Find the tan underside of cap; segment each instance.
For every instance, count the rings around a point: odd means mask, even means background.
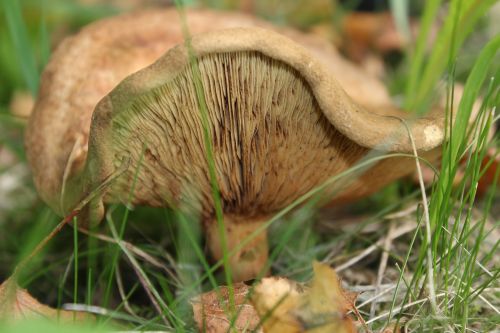
[[[136,12],[106,19],[90,25],[74,36],[65,40],[54,53],[42,76],[40,93],[26,131],[26,148],[28,160],[32,169],[36,187],[42,198],[59,214],[64,214],[61,204],[64,178],[80,174],[87,157],[87,146],[92,113],[98,101],[108,93],[123,79],[130,74],[152,63],[166,51],[183,40],[182,25],[178,14],[175,9]],[[276,27],[270,24],[247,15],[203,10],[187,10],[187,19],[190,32],[195,35],[207,31],[231,27],[246,26],[258,26],[276,30],[301,44],[310,51],[313,56],[323,62],[339,80],[346,91],[363,106],[386,105],[390,104],[389,96],[383,85],[379,81],[363,72],[341,57],[335,49],[324,40],[289,29]]]
[[[250,217],[277,211],[330,177],[352,166],[367,150],[339,133],[322,113],[308,85],[294,69],[283,63],[256,52],[243,51],[202,56],[198,62],[202,82],[214,155],[214,161],[224,212]],[[132,181],[137,176],[137,188],[134,193],[136,203],[157,206],[176,205],[180,200],[194,204],[199,203],[207,217],[213,214],[212,195],[203,130],[191,68],[185,68],[171,80],[147,92],[135,95],[127,106],[116,109],[108,137],[98,141],[105,142],[107,155],[114,156],[114,168],[118,168],[123,159],[130,158],[132,167],[117,182],[106,199],[112,201],[126,201]],[[97,118],[103,109],[98,108],[96,112]],[[102,143],[95,149],[101,149]]]
[[[352,166],[369,149],[408,152],[412,150],[405,126],[400,119],[369,112],[349,97],[324,65],[313,58],[308,51],[287,38],[267,30],[248,28],[215,32],[193,37],[192,48],[198,59],[213,140],[218,184],[221,189],[225,211],[243,216],[266,214],[282,208],[298,197],[327,179]],[[157,206],[176,203],[185,198],[199,204],[205,213],[212,214],[212,203],[203,134],[186,46],[182,45],[173,49],[149,67],[129,77],[100,102],[95,111],[90,137],[89,155],[84,176],[75,182],[94,187],[112,173],[123,158],[131,157],[132,167],[107,196],[108,201],[122,201],[137,169],[141,186],[135,193],[135,202]],[[370,193],[411,170],[412,160],[408,158],[393,158],[390,163],[382,163],[369,170],[364,184],[355,183],[346,191],[351,199]],[[408,122],[417,147],[420,151],[428,151],[442,143],[442,118],[429,118]]]

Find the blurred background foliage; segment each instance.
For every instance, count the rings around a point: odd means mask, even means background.
[[[59,220],[37,197],[24,157],[23,130],[37,90],[39,76],[49,58],[51,52],[62,40],[90,22],[112,15],[141,8],[173,5],[169,0],[3,0],[0,15],[0,281],[9,276],[15,263],[31,251],[38,241],[52,229]],[[299,0],[183,0],[186,6],[245,11],[281,25],[290,25],[328,39],[350,59],[385,81],[396,101],[403,105],[411,66],[410,55],[415,44],[406,39],[416,40],[425,1]],[[334,247],[344,246],[343,254],[349,253],[351,247],[358,251],[361,245],[373,244],[377,237],[370,235],[356,235],[356,230],[334,235],[321,232],[329,229],[321,223],[321,218],[315,210],[305,209],[292,214],[288,219],[298,227],[291,232],[287,250],[278,255],[274,268],[281,274],[304,280],[309,277],[311,258],[327,257]],[[21,280],[23,286],[37,284],[31,291],[44,303],[56,305],[73,297],[71,288],[60,288],[74,282],[70,273],[74,235],[72,228],[65,228],[38,259],[34,262],[30,273]],[[130,221],[147,221],[160,220],[168,223],[144,223],[128,225],[125,239],[164,258],[176,253],[176,237],[179,233],[175,212],[166,209],[136,208],[130,214]],[[464,81],[473,65],[482,46],[498,33],[499,5],[479,18],[474,30],[452,63],[456,82]],[[336,213],[337,217],[359,214],[375,219],[384,212],[404,205],[417,197],[414,181],[404,180],[345,210]],[[104,242],[95,247],[84,247],[80,253],[81,258],[96,256],[100,259],[92,273],[82,265],[79,282],[82,288],[80,299],[90,302],[93,294],[103,294],[102,286],[106,284],[106,261],[114,254],[114,248]],[[446,19],[448,1],[444,1],[429,32],[428,50],[432,47],[440,26]],[[168,293],[173,282],[152,269],[149,273],[157,278],[164,292]],[[137,290],[137,283],[130,267],[122,267],[124,281]],[[271,227],[271,235],[283,235],[291,224],[277,223]],[[135,293],[130,300],[140,305],[149,302],[143,294]],[[89,274],[98,276],[92,283],[92,295],[85,296]],[[152,309],[145,307],[140,315],[151,316]],[[318,228],[312,228],[313,215],[320,221]],[[271,237],[272,246],[279,246],[279,237]],[[116,214],[124,213],[125,207],[116,208]],[[491,69],[493,74],[499,70],[497,66]],[[440,78],[445,68],[437,74]],[[102,289],[95,291],[97,284]]]
[[[273,0],[183,0],[184,5],[192,7],[204,7],[228,10],[238,10],[253,14],[271,21],[279,25],[291,25],[303,30],[311,31],[329,39],[352,59],[359,62],[370,51],[382,51],[386,64],[390,65],[390,74],[386,81],[394,94],[401,93],[401,82],[405,81],[405,70],[398,67],[404,57],[403,42],[405,26],[413,30],[414,38],[418,32],[417,19],[421,13],[425,1],[353,0],[295,0],[291,1]],[[142,8],[173,5],[171,0],[115,0],[110,1],[94,0],[32,0],[6,1],[5,8],[10,12],[5,12],[2,19],[6,24],[0,24],[0,106],[5,113],[15,91],[27,91],[35,92],[37,85],[35,73],[40,73],[48,59],[50,53],[64,37],[76,32],[80,27],[100,18],[126,11]],[[475,52],[468,53],[467,49],[473,51],[476,46],[482,44],[498,31],[498,24],[489,24],[495,20],[487,16],[481,19],[475,30],[473,38],[469,39],[461,54],[460,66],[457,70],[457,77],[463,79],[473,63]],[[366,33],[367,29],[389,36],[389,32],[401,34],[401,40],[394,40],[385,46],[371,45],[368,39],[373,37]],[[372,18],[349,18],[352,11],[371,12]],[[22,26],[21,22],[25,23],[26,31],[19,31],[15,34],[9,33],[8,25]],[[347,37],[362,40],[357,42],[367,45],[357,45],[357,51],[350,50]],[[375,15],[387,13],[392,10],[395,16],[395,27],[387,17]],[[379,66],[375,71],[380,71],[380,64],[367,63],[366,66]],[[21,7],[22,17],[16,15],[17,7]],[[434,30],[443,18],[438,18]],[[345,30],[348,25],[351,31]],[[403,7],[396,3],[404,3]],[[375,60],[371,57],[367,62]],[[19,58],[16,54],[24,55]]]

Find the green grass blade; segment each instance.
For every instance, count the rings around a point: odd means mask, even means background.
[[[232,287],[232,273],[229,261],[229,255],[227,239],[225,229],[222,203],[217,178],[211,132],[209,123],[208,112],[201,74],[198,64],[197,58],[191,45],[191,38],[182,0],[175,1],[181,20],[183,32],[186,42],[186,46],[189,54],[190,66],[193,78],[193,83],[195,90],[198,103],[199,113],[203,129],[204,143],[206,151],[206,159],[208,166],[212,195],[214,205],[216,221],[219,233],[219,237],[223,254],[224,271],[229,292],[229,299],[231,311],[234,307],[234,291]]]
[[[19,1],[12,1],[8,0],[0,2],[3,8],[8,29],[14,45],[16,53],[16,56],[19,60],[22,73],[26,84],[33,96],[37,96],[39,81],[39,73],[37,69],[36,60],[29,38],[26,26],[22,16],[21,6]]]
[[[50,40],[49,35],[46,18],[47,14],[46,7],[47,9],[46,0],[41,0],[40,26],[39,36],[40,42],[40,68],[43,69],[47,63],[50,56]]]
[[[416,50],[412,62],[407,91],[406,109],[422,113],[426,110],[432,101],[436,84],[444,72],[447,65],[451,60],[455,59],[461,46],[465,40],[470,34],[480,18],[481,18],[497,0],[475,0],[469,1],[455,0],[450,4],[451,8],[433,46],[432,52],[427,60],[425,58],[424,53],[426,45],[426,38],[422,37],[418,40]],[[429,19],[424,15],[435,16],[434,2],[430,2],[429,7],[429,12],[424,14],[422,29],[425,36],[426,29],[431,28],[425,25],[434,23],[425,21]],[[459,32],[455,30],[459,28]]]
[[[407,86],[405,96],[406,94],[407,107],[409,110],[412,105],[410,101],[414,100],[418,85],[421,78],[422,69],[424,66],[426,48],[428,41],[428,37],[434,23],[437,14],[441,4],[441,0],[437,0],[433,1],[428,1],[425,7],[424,12],[420,21],[420,28],[416,43],[414,50],[410,55],[410,73],[409,71]]]

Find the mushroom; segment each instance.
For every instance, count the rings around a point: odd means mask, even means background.
[[[186,201],[200,208],[211,253],[217,260],[223,256],[220,235],[217,228],[199,101],[194,85],[195,79],[201,80],[211,140],[217,185],[220,193],[228,249],[234,249],[270,217],[307,192],[354,165],[372,149],[394,152],[412,152],[412,144],[403,121],[406,115],[395,109],[382,85],[369,77],[378,93],[370,96],[369,86],[362,84],[363,75],[333,50],[313,38],[288,30],[284,34],[295,39],[299,44],[252,19],[242,20],[250,25],[263,25],[268,29],[254,27],[223,29],[195,35],[188,45],[181,44],[171,49],[151,65],[127,77],[114,87],[124,76],[154,60],[161,52],[183,39],[177,28],[154,29],[162,20],[152,21],[148,16],[161,14],[121,17],[93,25],[61,46],[43,75],[41,92],[27,130],[27,151],[37,187],[43,199],[60,214],[66,214],[87,194],[101,184],[128,159],[130,166],[104,193],[93,200],[81,216],[94,222],[102,219],[105,203],[126,202],[133,180],[138,180],[131,203],[156,207],[175,206]],[[374,165],[340,192],[336,201],[349,201],[369,194],[413,170],[414,160],[406,157],[392,157]],[[245,280],[256,276],[267,261],[267,236],[263,231],[230,257],[230,262],[235,280]],[[426,156],[434,156],[443,138],[443,115],[438,112],[408,124],[416,148]],[[188,17],[193,33],[222,27],[225,17],[215,20],[213,12],[191,12]],[[189,56],[191,50],[196,54],[200,77],[194,78]],[[109,31],[113,40],[93,41],[98,35],[108,39],[103,31]],[[140,27],[141,18],[150,25]]]

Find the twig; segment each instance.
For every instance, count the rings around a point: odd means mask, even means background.
[[[378,316],[367,321],[367,324],[369,324],[386,317],[390,315],[391,313],[393,314],[397,314],[403,310],[405,310],[413,306],[427,302],[430,298],[424,298],[405,305],[392,310],[392,312],[388,311]],[[437,299],[438,297],[442,297],[447,294],[444,292],[437,295],[436,294]]]
[[[500,310],[498,309],[486,299],[486,298],[479,294],[478,297],[485,303],[493,310],[499,315],[500,315]]]
[[[359,292],[372,292],[376,290],[375,286],[371,285],[361,285],[357,286],[349,286],[349,291],[361,293]],[[379,287],[384,290],[392,288],[395,286],[395,283],[386,283],[388,284],[383,284]]]
[[[13,277],[16,278],[33,257],[37,255],[47,244],[52,238],[60,232],[65,225],[70,223],[80,212],[83,208],[108,187],[122,174],[127,170],[129,164],[129,160],[125,160],[117,170],[110,175],[98,186],[79,202],[75,207],[47,236],[38,243],[34,250],[17,265],[16,266],[13,273]]]
[[[394,227],[394,223],[390,223],[388,232],[383,245],[383,250],[377,275],[376,286],[375,293],[378,294],[380,290],[380,286],[386,269],[389,256],[390,249],[393,238]],[[375,315],[376,306],[377,302],[375,301],[371,304],[370,313],[370,318],[373,318]]]
[[[355,264],[367,256],[378,248],[382,246],[385,240],[385,237],[379,240],[374,244],[370,246],[360,253],[360,254],[341,265],[335,267],[335,272],[339,272],[348,268]],[[403,235],[414,230],[418,225],[414,223],[410,223],[412,224],[407,224],[400,227],[394,231],[393,239],[398,238]]]
[[[455,236],[444,226],[442,226],[442,229],[448,233],[452,238],[454,242],[453,245],[457,245],[458,244],[463,251],[470,257],[472,256],[471,254]],[[482,270],[489,276],[491,277],[495,276],[489,270],[476,259],[474,261],[478,266]],[[448,251],[443,254],[443,257],[447,255]]]
[[[181,284],[174,272],[165,265],[155,258],[143,250],[129,242],[122,240],[122,244],[131,252],[135,255],[151,265],[161,269],[165,271],[171,277],[175,280],[178,285]],[[115,239],[106,235],[99,233],[93,232],[83,227],[79,227],[79,231],[87,235],[109,243],[115,244],[119,244]]]
[[[357,305],[357,308],[360,308],[378,299],[382,296],[388,293],[396,288],[396,283],[388,288],[385,289],[381,292],[371,297],[359,305]]]
[[[140,282],[158,313],[166,325],[170,328],[170,324],[163,312],[162,307],[167,311],[170,315],[175,317],[175,315],[172,311],[163,300],[147,276],[140,267],[139,263],[137,262],[135,258],[130,252],[124,245],[122,240],[119,237],[115,227],[113,223],[111,223],[111,219],[108,219],[110,229],[113,236],[117,244],[125,254],[127,257]]]
[[[62,309],[65,310],[79,312],[84,312],[119,320],[125,320],[135,322],[144,325],[146,321],[143,318],[131,316],[127,314],[118,312],[116,310],[112,310],[98,306],[94,305],[83,304],[77,303],[66,303],[62,305]]]
[[[406,208],[384,216],[384,219],[392,220],[401,218],[406,217],[412,214],[416,211],[418,207],[418,203],[415,203],[410,206]]]
[[[79,214],[79,210],[74,210],[59,223],[49,234],[40,241],[30,254],[21,261],[15,268],[12,276],[17,277],[24,268],[31,260],[35,256],[45,247],[50,240],[62,230],[65,225],[72,221],[75,216]]]
[[[118,290],[121,298],[124,305],[124,307],[127,311],[129,313],[133,316],[137,318],[140,318],[131,307],[129,301],[128,303],[128,298],[125,292],[118,262],[117,261],[116,266],[115,274]]]

